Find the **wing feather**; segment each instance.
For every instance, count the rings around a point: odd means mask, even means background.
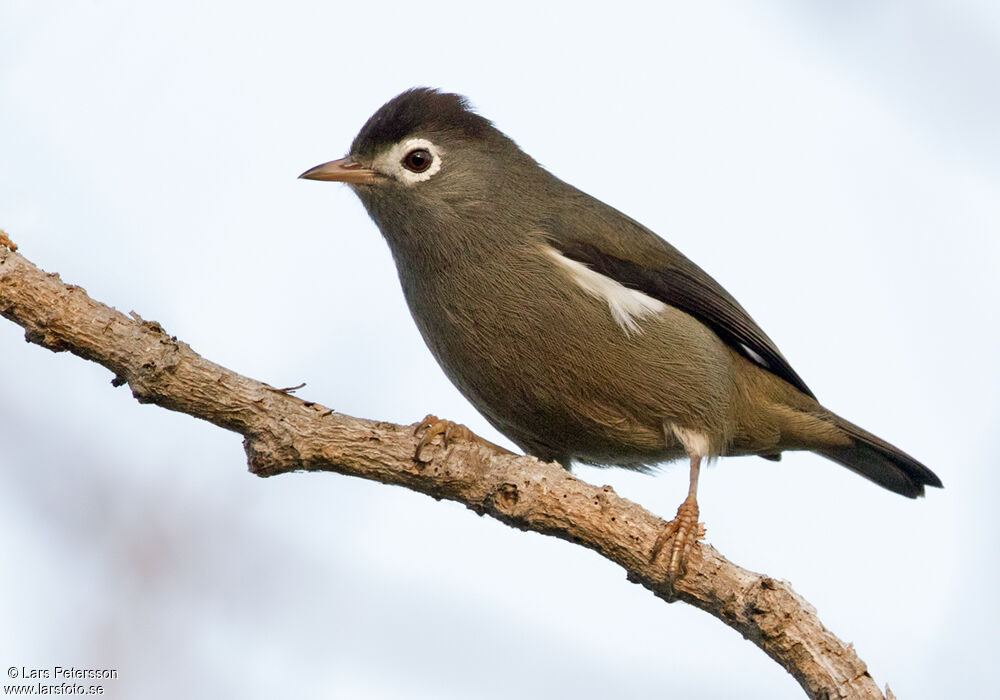
[[[561,216],[548,219],[543,227],[547,241],[563,255],[587,266],[599,273],[690,314],[710,328],[726,343],[753,363],[781,378],[811,397],[815,396],[770,339],[736,300],[716,281],[672,246],[636,222],[594,199],[584,209],[599,205],[584,231],[571,230]]]

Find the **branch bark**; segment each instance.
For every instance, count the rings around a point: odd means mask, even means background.
[[[783,581],[737,567],[704,542],[693,547],[683,579],[668,581],[661,563],[651,563],[649,553],[666,522],[608,488],[584,483],[558,465],[499,452],[474,441],[423,450],[421,463],[413,459],[417,442],[412,427],[347,416],[231,371],[205,359],[153,321],[127,315],[91,299],[81,287],[63,283],[57,274],[46,273],[16,252],[16,248],[0,230],[0,314],[24,328],[26,340],[56,352],[67,351],[105,366],[114,374],[113,386],[128,384],[139,403],[151,403],[198,418],[243,435],[250,471],[262,478],[296,470],[327,471],[403,486],[439,499],[458,501],[480,515],[489,515],[513,527],[551,535],[589,548],[625,568],[628,578],[666,601],[682,600],[717,617],[758,646],[797,679],[810,698],[886,699],[852,648],[823,627],[814,608]]]

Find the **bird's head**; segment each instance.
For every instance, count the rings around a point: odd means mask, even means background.
[[[395,97],[376,111],[356,136],[346,157],[319,165],[302,174],[300,178],[345,182],[355,191],[387,238],[413,234],[414,226],[426,231],[449,221],[469,221],[471,216],[493,218],[530,196],[532,177],[548,177],[547,173],[485,118],[475,113],[463,97],[429,88],[412,88]]]

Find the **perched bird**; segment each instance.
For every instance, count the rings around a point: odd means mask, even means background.
[[[942,487],[937,476],[913,457],[825,409],[768,337],[729,293],[675,248],[633,219],[554,177],[457,95],[415,87],[390,100],[367,121],[352,143],[348,156],[307,170],[302,178],[348,182],[389,244],[409,308],[424,339],[449,378],[500,432],[539,459],[640,469],[685,456],[690,460],[690,490],[654,549],[653,557],[669,541],[668,573],[682,576],[688,551],[701,534],[696,494],[701,461],[727,455],[757,455],[776,461],[785,450],[809,450],[830,459],[892,491],[910,497],[923,496],[925,485]]]

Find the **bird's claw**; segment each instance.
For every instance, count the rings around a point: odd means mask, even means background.
[[[436,437],[441,436],[441,446],[443,450],[456,441],[470,441],[477,438],[466,426],[449,421],[440,419],[433,415],[428,415],[415,427],[414,436],[421,436],[415,451],[414,460],[419,463],[427,461],[422,458],[421,454],[425,447],[431,443]]]
[[[650,559],[651,563],[656,560],[669,542],[667,574],[670,581],[679,580],[686,572],[687,558],[694,544],[705,537],[705,524],[698,522],[699,510],[696,501],[690,499],[684,501],[680,506],[675,517],[659,534],[651,552]]]
[[[414,460],[419,463],[427,462],[421,456],[425,447],[430,444],[436,437],[441,436],[441,450],[447,449],[452,443],[463,442],[478,444],[487,447],[495,453],[514,454],[508,450],[477,435],[464,425],[440,419],[433,415],[427,415],[415,428],[414,435],[421,436],[414,454]]]

